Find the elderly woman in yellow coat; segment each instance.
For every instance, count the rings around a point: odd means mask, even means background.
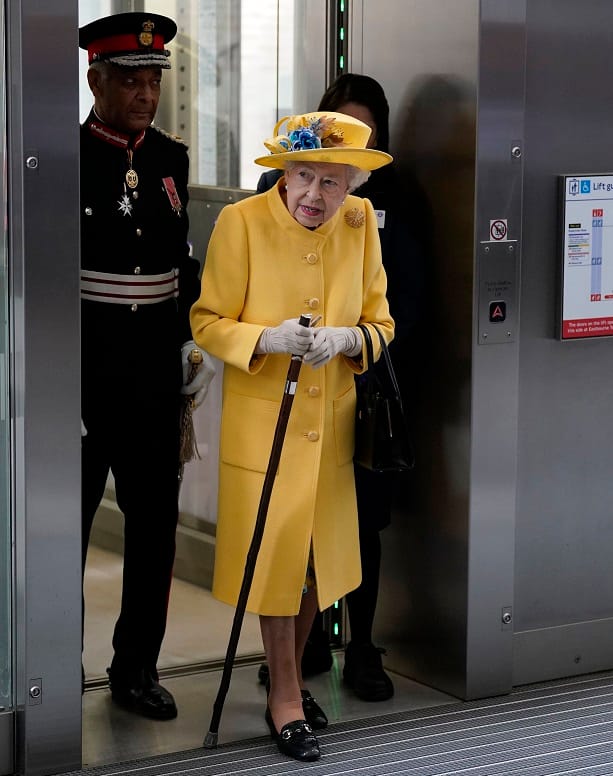
[[[324,609],[359,585],[361,576],[353,463],[355,395],[354,376],[367,368],[364,340],[358,324],[376,324],[388,342],[393,338],[393,321],[389,313],[376,217],[371,202],[349,195],[373,170],[391,161],[389,154],[366,148],[370,127],[355,119],[339,113],[314,113],[282,119],[275,129],[276,137],[264,143],[271,153],[254,161],[285,172],[274,189],[223,208],[213,231],[207,252],[200,297],[191,311],[192,333],[198,345],[225,362],[221,429],[219,500],[213,595],[235,606],[242,580],[291,354],[304,356],[247,606],[259,616],[270,676],[266,719],[281,751],[299,760],[315,760],[321,755],[312,728],[324,728],[328,719],[304,686],[300,670],[302,653],[317,606]],[[297,320],[305,312],[320,320],[315,327],[305,328]],[[287,135],[276,135],[286,120]]]

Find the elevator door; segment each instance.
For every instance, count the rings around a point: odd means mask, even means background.
[[[0,556],[0,705],[14,706],[14,768],[17,773],[35,776],[77,768],[81,761],[81,684],[80,437],[78,207],[78,147],[76,15],[72,0],[41,4],[39,0],[4,3],[6,52],[2,71],[6,76],[6,91],[0,100],[3,117],[3,220],[0,241]],[[0,739],[0,761],[8,749]]]
[[[9,331],[8,327],[7,218],[6,164],[6,147],[4,140],[0,146],[0,166],[3,171],[0,196],[2,227],[0,231],[0,774],[12,773],[13,761],[13,723],[12,624],[11,612],[12,606],[12,564],[11,535],[12,531],[10,501],[9,434],[8,349]],[[0,136],[6,139],[6,116],[5,85],[4,80],[0,80]],[[0,5],[0,71],[6,72],[4,50],[4,8]]]

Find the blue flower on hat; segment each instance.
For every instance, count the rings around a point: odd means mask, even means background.
[[[324,116],[313,117],[307,114],[303,116],[287,117],[280,120],[275,127],[276,132],[286,120],[288,134],[274,137],[264,141],[266,148],[273,154],[338,147],[345,145],[344,140],[344,134],[342,128],[335,126],[335,118]]]
[[[289,137],[292,151],[303,150],[308,150],[321,148],[321,140],[310,128],[300,128],[290,132]]]

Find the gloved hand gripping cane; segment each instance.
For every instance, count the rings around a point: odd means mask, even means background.
[[[244,574],[238,599],[218,692],[214,705],[209,730],[202,745],[206,748],[215,748],[217,744],[219,725],[225,699],[228,690],[242,624],[264,530],[267,513],[295,392],[303,356],[292,355],[286,379],[284,391],[261,495],[252,539],[246,558]],[[307,328],[311,323],[311,314],[300,316],[299,323]]]

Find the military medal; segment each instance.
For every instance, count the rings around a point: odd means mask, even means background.
[[[128,149],[128,160],[129,168],[126,173],[125,177],[126,183],[130,189],[134,189],[138,186],[138,175],[132,166],[132,162],[133,152],[131,149]]]
[[[132,204],[128,196],[124,193],[121,199],[117,201],[119,211],[125,216],[127,215],[130,216],[132,215]]]
[[[182,208],[182,204],[175,185],[174,179],[171,176],[162,178],[163,185],[169,200],[171,206],[177,215],[181,215]]]

